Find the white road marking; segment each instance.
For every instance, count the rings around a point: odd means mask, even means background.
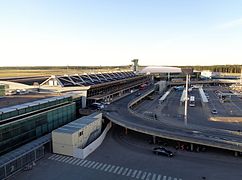
[[[108,164],[104,164],[100,169],[101,170],[103,170],[107,165]]]
[[[94,163],[95,165],[95,161],[91,162],[87,167],[88,168],[90,168]]]
[[[79,166],[83,166],[87,161],[88,160],[84,160]]]
[[[54,159],[59,156],[56,154],[53,155],[47,158],[50,159]]]
[[[148,172],[143,172],[142,176],[141,177],[142,180],[144,180],[147,173]]]
[[[79,165],[78,166],[85,160],[81,160],[75,165]]]
[[[76,159],[77,158],[73,158],[72,160],[67,163],[72,164]]]
[[[157,180],[160,180],[161,179],[161,175],[159,174],[157,178]]]
[[[156,174],[154,173],[152,177],[152,180],[155,180],[156,178]]]
[[[93,169],[96,168],[96,167],[99,163],[100,162],[96,162],[92,167]]]
[[[87,167],[91,162],[92,161],[88,161],[88,162],[84,164],[84,167]]]
[[[105,173],[111,166],[110,164],[104,169]]]
[[[121,167],[118,172],[117,174],[120,174],[122,172],[123,168],[124,167]]]
[[[118,172],[117,171],[120,167],[118,165],[113,172],[114,173]]]
[[[131,177],[135,177],[136,174],[138,170],[134,170],[131,176]]]
[[[62,157],[56,159],[57,161],[61,161],[66,158],[68,158],[66,156],[62,156]]]
[[[112,165],[108,172],[112,172],[113,170],[116,166],[114,165]]]
[[[59,154],[55,154],[49,157],[48,158],[48,159],[62,162],[78,166],[82,166],[88,168],[90,168],[103,171],[110,173],[118,174],[120,175],[127,176],[138,179],[147,180],[161,180],[162,177],[162,180],[181,180],[183,179],[169,176],[162,176],[162,175],[150,172],[144,172],[141,170],[127,168],[110,164],[102,163],[93,161],[85,160],[80,159],[72,157],[60,155]]]
[[[70,160],[73,158],[69,157],[68,158],[62,161],[62,162],[66,162],[66,163],[70,161]]]
[[[104,163],[100,163],[96,168],[97,169],[99,169],[103,164]]]
[[[130,168],[128,172],[127,172],[126,176],[130,176],[130,175],[133,170],[131,169]]]
[[[71,164],[76,165],[76,163],[80,161],[81,159],[78,158]]]
[[[141,175],[142,171],[140,169],[136,176],[137,179],[139,179]]]
[[[146,180],[150,180],[150,178],[152,174],[151,173],[147,173],[149,174],[147,175]]]
[[[129,169],[130,168],[125,168],[125,169],[122,174],[123,175],[125,175]]]

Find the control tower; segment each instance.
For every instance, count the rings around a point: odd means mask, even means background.
[[[132,69],[135,73],[136,72],[138,71],[138,59],[133,59],[132,62],[133,62]]]

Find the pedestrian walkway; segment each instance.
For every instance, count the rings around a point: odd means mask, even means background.
[[[136,179],[147,180],[182,180],[182,178],[173,177],[165,175],[158,174],[150,172],[148,172],[136,169],[133,169],[121,166],[104,163],[93,161],[88,160],[84,160],[77,158],[62,155],[54,154],[47,159],[52,160],[53,160],[69,164],[73,165],[87,168],[102,171],[108,173],[112,173],[117,175],[129,177]]]

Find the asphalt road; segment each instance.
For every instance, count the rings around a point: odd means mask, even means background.
[[[171,158],[154,155],[152,152],[152,148],[156,146],[148,143],[152,136],[150,136],[130,131],[129,130],[126,136],[123,128],[117,126],[112,128],[101,146],[95,151],[84,161],[66,156],[50,154],[42,160],[38,161],[36,167],[29,171],[25,171],[11,178],[11,179],[24,180],[31,179],[40,180],[44,179],[49,180],[80,179],[87,180],[105,179],[110,180],[124,180],[128,179],[153,180],[202,180],[204,176],[208,180],[234,180],[241,179],[242,175],[241,167],[242,165],[242,161],[240,158],[236,158],[227,153],[222,151],[214,152],[209,151],[201,153],[190,152],[178,150],[178,151],[171,147],[165,147],[176,153],[175,157]]]
[[[129,112],[127,106],[130,101],[136,96],[130,95],[110,105],[106,110],[108,111],[106,116],[119,125],[127,127],[142,132],[149,134],[153,134],[157,136],[166,137],[173,139],[179,140],[183,140],[189,142],[195,142],[209,145],[218,146],[225,148],[233,148],[242,150],[242,140],[241,135],[233,134],[229,132],[216,129],[213,129],[205,127],[195,126],[191,125],[188,127],[180,126],[179,128],[177,125],[161,121],[149,120],[135,116]]]

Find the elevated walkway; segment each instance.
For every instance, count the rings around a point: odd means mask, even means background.
[[[185,93],[186,95],[185,88],[182,93],[182,95],[180,99],[180,106],[184,101],[185,103]]]
[[[200,87],[199,89],[199,93],[201,97],[202,103],[208,103],[208,99],[205,94],[203,90],[204,89]]]
[[[173,87],[171,88],[167,91],[165,93],[159,100],[159,102],[160,104],[165,101],[165,100],[170,93],[173,89]]]

